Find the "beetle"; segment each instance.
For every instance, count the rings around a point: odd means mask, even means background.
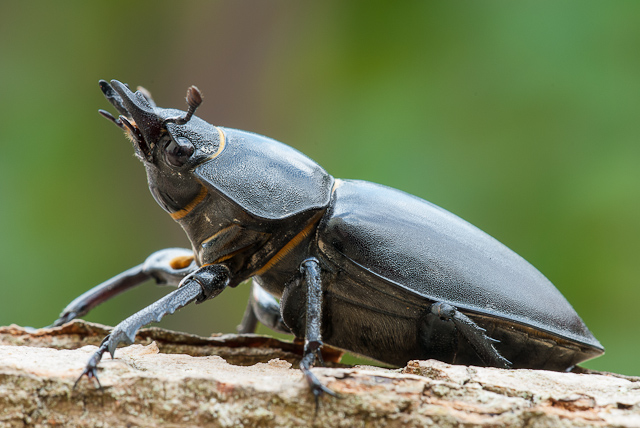
[[[187,92],[187,111],[158,108],[147,91],[140,87],[135,93],[119,81],[99,81],[102,92],[119,113],[117,118],[102,109],[100,113],[125,131],[146,170],[149,188],[157,203],[184,229],[193,247],[189,249],[170,248],[153,253],[146,261],[89,290],[68,305],[53,325],[60,325],[82,315],[113,296],[150,279],[179,288],[115,326],[92,357],[81,375],[97,380],[97,365],[107,350],[113,356],[119,343],[132,344],[138,329],[190,303],[206,301],[252,277],[251,298],[239,329],[243,333],[255,331],[258,322],[305,340],[300,367],[316,399],[323,393],[335,394],[310,371],[324,343],[395,366],[404,366],[409,360],[433,358],[455,364],[568,371],[578,363],[600,355],[605,351],[564,297],[549,280],[524,259],[487,234],[441,207],[398,190],[365,181],[333,179],[321,166],[291,147],[258,134],[211,125],[193,114],[202,102],[200,91],[192,85]]]

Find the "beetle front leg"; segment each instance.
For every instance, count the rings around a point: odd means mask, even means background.
[[[96,353],[91,357],[79,379],[86,375],[90,378],[94,378],[99,383],[97,376],[97,366],[106,350],[110,353],[113,359],[117,346],[121,343],[132,344],[138,329],[153,322],[159,322],[165,315],[170,314],[192,302],[200,303],[219,294],[226,288],[230,278],[228,268],[223,265],[209,265],[201,268],[185,277],[180,284],[179,288],[171,293],[126,319],[117,325],[113,330],[104,340]]]
[[[306,320],[305,341],[303,357],[300,363],[300,367],[315,397],[317,410],[319,397],[323,392],[334,396],[338,396],[335,392],[323,385],[310,370],[317,358],[321,360],[320,348],[323,346],[321,332],[322,306],[322,288],[319,264],[318,260],[314,258],[310,258],[303,261],[300,267],[307,293],[306,312]]]
[[[84,316],[93,308],[130,289],[140,285],[150,279],[155,279],[158,284],[178,285],[185,276],[195,271],[197,267],[193,259],[193,251],[181,248],[170,248],[155,252],[148,257],[145,262],[126,271],[92,288],[75,299],[63,309],[59,317],[51,326],[55,327],[60,326],[76,318]]]

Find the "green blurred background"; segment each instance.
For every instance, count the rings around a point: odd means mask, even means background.
[[[149,89],[160,106],[183,108],[186,87],[195,83],[206,96],[198,115],[213,123],[262,133],[289,144],[308,154],[336,177],[364,179],[389,185],[423,197],[457,214],[499,239],[531,262],[557,285],[608,351],[605,356],[584,364],[591,368],[638,375],[640,246],[640,2],[625,2],[293,2],[195,2],[3,2],[0,6],[0,270],[2,277],[0,325],[13,323],[38,327],[50,324],[69,301],[95,284],[144,260],[149,253],[164,247],[189,245],[180,228],[158,207],[148,192],[143,168],[120,131],[97,114],[98,108],[110,108],[97,86],[98,79],[117,79]],[[233,331],[240,320],[249,290],[245,287],[227,291],[216,300],[184,310],[161,322],[165,327],[202,334]],[[112,325],[169,291],[150,283],[95,310],[85,319]]]

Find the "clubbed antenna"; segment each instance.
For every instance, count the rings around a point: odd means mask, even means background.
[[[199,106],[202,102],[202,94],[196,86],[190,86],[187,91],[186,102],[187,100],[188,110],[184,117],[174,117],[165,119],[163,123],[165,125],[168,123],[174,123],[179,125],[183,125],[187,123],[191,118]]]

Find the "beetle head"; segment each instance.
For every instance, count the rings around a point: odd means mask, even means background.
[[[141,87],[134,93],[124,84],[116,80],[109,82],[101,80],[100,87],[105,96],[121,115],[117,118],[102,109],[100,113],[124,130],[129,139],[133,142],[137,157],[145,164],[150,188],[157,202],[170,213],[182,208],[185,204],[201,186],[191,173],[195,167],[209,158],[212,153],[216,153],[220,145],[220,137],[217,128],[192,115],[203,100],[199,91],[194,85],[187,90],[188,111],[158,108],[148,92]]]

